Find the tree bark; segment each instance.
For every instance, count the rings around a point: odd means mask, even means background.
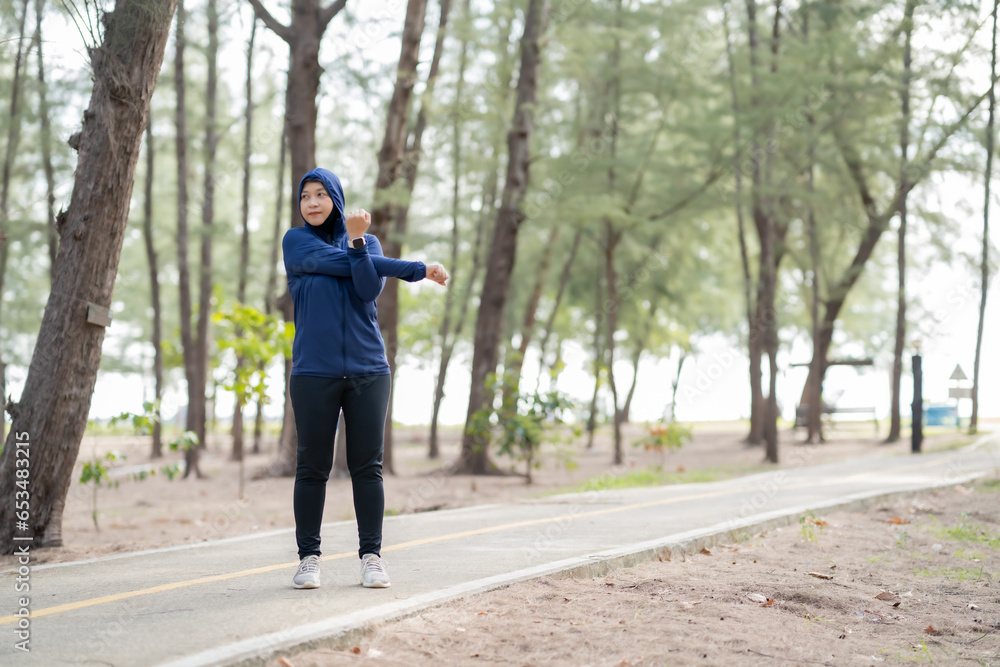
[[[48,299],[21,400],[12,407],[13,426],[0,459],[0,485],[11,497],[0,508],[0,552],[13,553],[17,537],[32,537],[34,547],[61,546],[61,516],[86,423],[98,371],[105,328],[87,322],[88,303],[109,307],[126,228],[130,198],[151,96],[159,73],[174,8],[174,1],[117,0],[114,10],[103,15],[104,43],[89,50],[94,86],[78,143],[79,156],[71,201],[61,231],[55,283]],[[19,480],[18,451],[30,450],[30,490],[32,511],[25,527],[15,523],[13,495]]]
[[[209,420],[214,431],[217,384],[213,379],[211,413],[207,409],[205,388],[210,378],[211,365],[209,360],[210,334],[210,325],[212,313],[213,243],[215,174],[218,137],[216,125],[218,33],[219,20],[216,0],[207,0],[208,31],[206,102],[204,188],[201,211],[202,217],[199,287],[199,312],[195,345],[196,355],[196,392],[192,398],[199,403],[198,412],[200,419],[196,424],[200,449],[207,447],[207,423]]]
[[[900,396],[906,329],[906,283],[905,279],[906,263],[907,203],[907,195],[902,194],[899,205],[899,224],[897,246],[898,290],[897,297],[897,313],[891,387],[891,413],[889,433],[885,442],[892,443],[899,441],[901,431]],[[913,29],[913,18],[916,0],[907,0],[904,11],[903,29],[904,33],[903,69],[901,90],[900,155],[899,190],[903,193],[908,192],[907,182],[909,143],[910,103],[910,82],[912,75],[911,45]]]
[[[767,402],[764,397],[762,382],[762,357],[766,347],[767,321],[772,314],[768,312],[767,289],[762,279],[768,272],[764,261],[773,261],[773,235],[769,233],[770,218],[765,197],[762,193],[763,187],[762,162],[766,157],[762,149],[761,130],[754,128],[751,132],[751,184],[752,216],[761,244],[758,272],[757,297],[756,306],[749,324],[750,381],[751,389],[751,422],[750,433],[747,439],[748,444],[762,444],[765,440]],[[751,113],[759,115],[761,104],[758,91],[762,90],[759,69],[759,39],[757,29],[757,6],[755,0],[746,0],[748,23],[748,39],[751,75]]]
[[[763,401],[760,364],[761,352],[758,346],[759,338],[755,337],[756,323],[755,315],[757,306],[753,298],[753,287],[746,236],[743,203],[743,181],[742,162],[744,154],[742,149],[741,111],[736,84],[735,57],[729,25],[728,11],[725,11],[723,24],[725,31],[727,57],[730,85],[731,102],[734,116],[733,131],[734,146],[733,167],[738,238],[740,249],[743,274],[744,298],[748,328],[747,344],[748,348],[751,395],[750,431],[745,440],[746,444],[759,445],[763,441],[760,405]],[[752,35],[756,35],[756,27],[751,25]],[[751,55],[755,58],[755,52],[751,50]]]
[[[535,392],[539,390],[549,340],[553,332],[556,318],[569,281],[569,276],[575,260],[583,234],[583,225],[577,225],[571,246],[561,272],[554,302],[546,322],[542,337],[539,345],[540,363],[540,368],[536,385]],[[549,366],[549,372],[551,376],[554,364]]]
[[[397,184],[404,171],[403,163],[406,152],[407,126],[419,55],[419,50],[426,14],[426,0],[408,0],[394,91],[388,107],[386,130],[378,156],[379,170],[375,191],[370,232],[381,239],[385,256],[398,257],[402,249],[402,238],[405,233],[405,217],[407,193],[399,193]],[[388,280],[378,300],[379,325],[384,342],[391,375],[394,381],[398,346],[398,281]],[[385,425],[384,442],[383,469],[390,474],[394,474],[393,451],[392,409],[394,400],[394,389],[390,395],[388,412]],[[416,169],[414,165],[411,178],[415,179]]]
[[[296,188],[305,173],[315,167],[315,137],[317,118],[317,99],[322,68],[319,64],[319,54],[322,38],[330,22],[346,6],[346,0],[334,0],[330,5],[322,6],[319,0],[292,0],[290,25],[285,25],[276,20],[263,5],[261,0],[249,0],[258,18],[271,30],[289,45],[289,67],[286,87],[284,132],[291,158],[292,188]],[[297,438],[294,427],[294,418],[288,393],[288,381],[290,377],[290,360],[286,363],[285,412],[276,461],[269,468],[270,474],[277,476],[294,476]],[[287,289],[280,300],[282,313],[287,323],[294,320],[293,307]],[[296,195],[290,199],[291,212],[290,225],[294,228],[303,224]]]
[[[40,135],[43,167],[46,181],[46,225],[48,237],[48,246],[50,265],[50,284],[53,283],[55,259],[58,248],[58,232],[56,227],[55,204],[55,182],[52,155],[51,123],[49,116],[49,105],[47,97],[47,86],[43,53],[42,28],[42,18],[44,14],[44,0],[36,0],[35,7],[36,22],[34,39],[37,56],[37,74],[38,82]]]
[[[972,410],[969,428],[970,433],[976,433],[978,428],[978,396],[980,373],[980,363],[989,276],[989,208],[991,192],[992,164],[994,148],[995,104],[995,87],[997,79],[997,37],[998,1],[994,0],[991,55],[991,83],[988,95],[989,104],[986,134],[986,160],[984,194],[983,229],[983,236],[981,262],[981,294],[974,365],[973,369]]]
[[[284,185],[284,176],[286,169],[286,138],[284,128],[280,143],[275,216],[274,229],[272,236],[270,258],[267,281],[265,289],[264,308],[266,314],[271,315],[275,307],[277,288],[277,271],[281,238]],[[255,422],[253,453],[258,455],[261,451],[261,441],[263,426],[263,401],[258,398]]]
[[[540,67],[540,40],[547,18],[548,0],[529,0],[524,22],[524,31],[521,41],[521,59],[514,118],[508,136],[508,162],[505,185],[497,218],[481,296],[474,341],[474,352],[471,373],[470,398],[460,460],[455,464],[458,471],[485,475],[490,469],[488,450],[489,440],[486,434],[472,430],[475,415],[481,410],[491,408],[493,395],[486,386],[488,377],[496,371],[499,342],[516,254],[518,232],[524,217],[522,205],[530,177],[530,142],[533,126],[538,72]]]
[[[613,370],[615,349],[614,335],[617,328],[617,313],[619,306],[617,287],[617,278],[614,262],[614,258],[622,233],[616,230],[610,222],[605,221],[606,232],[605,259],[605,279],[607,295],[601,311],[606,321],[605,330],[605,361],[608,383],[612,395],[613,423],[613,465],[621,465],[624,461],[621,438],[621,413],[618,400],[618,392]]]
[[[688,349],[682,349],[675,376],[671,383],[671,387],[672,391],[670,409],[670,422],[676,422],[676,397],[682,371],[683,367],[688,355]]]
[[[197,355],[191,329],[192,307],[189,258],[187,137],[184,52],[186,47],[185,32],[186,15],[184,0],[177,0],[175,42],[174,79],[176,106],[175,110],[177,182],[177,241],[180,318],[180,332],[188,400],[184,430],[198,433],[198,423],[204,424],[204,383],[201,384],[201,402],[197,398],[198,391]],[[199,447],[192,447],[185,451],[185,477],[193,473],[198,477],[202,476],[199,466]],[[202,410],[199,415],[199,404]]]
[[[401,167],[401,176],[406,188],[405,199],[394,207],[394,236],[389,245],[394,257],[402,254],[402,240],[407,233],[409,208],[422,156],[422,138],[427,125],[428,109],[432,102],[444,46],[451,5],[450,0],[441,0],[435,45],[416,121],[403,156]],[[447,286],[445,312],[441,327],[442,345],[442,363],[436,384],[431,433],[431,451],[428,458],[437,458],[437,417],[443,397],[443,381],[447,364],[444,351],[454,297],[454,274],[457,266],[458,234],[458,200],[460,151],[459,151],[461,119],[456,115],[453,126],[455,135],[454,142],[453,229],[449,269],[453,275]],[[398,295],[399,281],[388,281],[380,299],[380,312],[386,313],[385,319],[380,318],[385,341],[387,333],[393,342],[389,348],[394,356],[389,363],[394,372],[396,366],[395,355],[398,345],[398,322],[399,318]],[[456,100],[461,100],[466,62],[467,40],[463,40],[460,58]],[[389,415],[386,426],[385,439],[388,444],[391,463],[392,424],[392,402],[390,402]],[[469,14],[468,0],[466,0],[465,13]],[[450,362],[450,350],[447,356]],[[392,331],[386,330],[391,325]]]
[[[594,352],[594,362],[593,367],[594,387],[589,407],[587,423],[586,424],[587,438],[586,449],[592,449],[597,425],[599,391],[601,384],[601,372],[605,362],[605,357],[603,329],[605,318],[601,316],[603,304],[602,273],[599,269],[594,272],[595,278],[595,308],[593,348]]]
[[[154,350],[154,392],[151,460],[163,457],[162,445],[161,402],[163,391],[162,309],[160,297],[160,287],[158,277],[158,258],[154,243],[154,233],[152,223],[152,209],[155,147],[152,132],[152,118],[150,112],[146,126],[146,174],[144,198],[143,228],[147,260],[150,278],[151,304],[153,311],[152,334],[152,342]]]
[[[24,0],[22,7],[22,14],[19,25],[19,36],[16,54],[11,96],[9,104],[9,119],[8,138],[3,166],[2,181],[0,188],[0,323],[3,322],[2,308],[8,256],[9,195],[11,172],[16,152],[20,126],[19,98],[21,85],[20,80],[21,67],[24,55],[24,42],[26,22],[28,10],[28,0]],[[0,402],[4,407],[0,412],[0,436],[5,432],[7,395],[6,378],[6,364],[0,351]]]
[[[246,63],[245,98],[243,164],[242,201],[242,228],[236,300],[240,303],[245,303],[245,298],[249,257],[249,197],[251,168],[250,159],[252,148],[253,89],[252,62],[257,22],[254,16],[248,42]],[[232,419],[232,442],[230,460],[243,461],[244,435],[243,412],[246,402],[238,395]],[[237,357],[237,374],[246,361],[241,357]]]
[[[502,403],[509,406],[518,394],[524,359],[533,337],[538,307],[551,261],[552,251],[559,238],[560,227],[556,226],[551,230],[549,238],[542,250],[542,256],[537,266],[535,283],[527,301],[522,319],[518,349],[505,364],[505,368]]]
[[[813,344],[813,352],[810,367],[813,383],[806,386],[808,411],[806,443],[815,444],[824,440],[822,429],[822,386],[820,368],[827,361],[816,354],[816,346],[819,336],[819,310],[821,299],[819,282],[820,258],[818,233],[814,205],[816,153],[816,128],[815,117],[810,110],[806,115],[809,131],[807,185],[810,197],[807,207],[807,218],[806,222],[809,248],[811,279],[810,277],[810,320],[811,324],[810,337]],[[804,7],[803,35],[807,46],[809,41],[809,7]]]
[[[454,158],[453,206],[452,265],[452,276],[446,296],[447,309],[441,327],[442,352],[436,381],[429,440],[429,458],[437,458],[440,454],[438,440],[438,419],[444,395],[444,386],[448,368],[456,345],[464,328],[475,284],[482,269],[480,254],[489,223],[489,216],[494,212],[497,193],[499,188],[497,172],[499,163],[496,150],[488,162],[487,175],[482,191],[481,202],[472,254],[472,274],[464,281],[465,287],[459,301],[460,310],[450,332],[446,325],[450,314],[452,290],[456,282],[454,271],[457,267],[458,234],[457,205],[457,191],[460,179],[459,169],[461,164],[459,148],[462,122],[468,115],[467,104],[462,96],[468,38],[463,37],[459,63],[459,78],[456,87],[455,109],[453,113],[453,142],[456,147]],[[513,73],[509,67],[501,66],[500,101],[499,107],[505,109]],[[499,55],[501,63],[505,62],[510,36],[511,25],[508,20],[500,30]],[[468,22],[470,15],[470,1],[464,0],[463,13]]]

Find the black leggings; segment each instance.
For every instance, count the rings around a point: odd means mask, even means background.
[[[339,415],[343,408],[346,430],[346,459],[352,480],[354,504],[359,534],[359,556],[370,553],[380,554],[384,505],[382,474],[384,431],[391,386],[391,375],[381,375],[356,378],[332,378],[296,375],[291,378],[290,393],[298,437],[297,462],[293,499],[297,546],[300,559],[311,554],[320,555],[320,531],[324,508],[327,482],[332,468]]]

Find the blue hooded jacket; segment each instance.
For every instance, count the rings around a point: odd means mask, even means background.
[[[333,212],[320,228],[308,224],[288,230],[283,237],[282,247],[289,290],[294,306],[293,374],[340,378],[390,374],[378,323],[376,299],[383,289],[386,277],[395,277],[412,282],[425,279],[426,268],[423,262],[414,262],[384,257],[379,241],[374,235],[365,234],[366,246],[356,250],[348,247],[344,210],[344,196],[339,178],[329,170],[318,168],[306,173],[299,187],[299,200],[306,180],[320,180],[334,204]]]

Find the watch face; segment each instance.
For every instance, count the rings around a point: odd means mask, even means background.
[[[365,246],[365,242],[363,237],[361,238],[351,239],[351,247],[354,249],[359,249]]]

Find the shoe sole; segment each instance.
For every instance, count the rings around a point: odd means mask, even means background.
[[[366,588],[387,588],[391,586],[391,583],[387,583],[383,584],[381,583],[376,582],[372,583],[362,583],[362,586]]]
[[[314,583],[298,584],[293,583],[293,588],[298,589],[316,589],[320,587],[320,583],[312,584]]]

